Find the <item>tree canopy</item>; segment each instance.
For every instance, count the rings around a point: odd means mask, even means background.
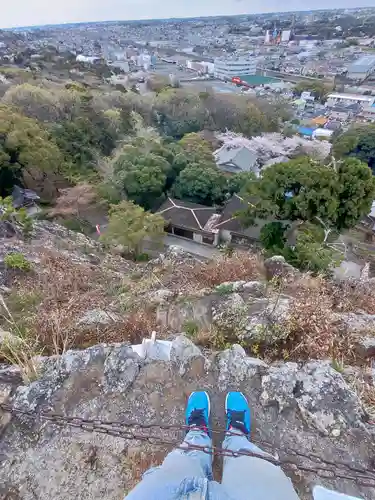
[[[192,163],[183,170],[177,178],[173,190],[173,194],[178,198],[188,200],[192,202],[210,206],[223,202],[226,188],[226,178],[216,166],[206,166],[196,163]]]
[[[242,172],[235,174],[231,175],[227,180],[227,186],[229,194],[239,193],[245,191],[246,191],[248,184],[252,183],[252,182],[256,181],[256,175],[252,172]]]
[[[262,177],[248,185],[246,195],[249,205],[244,219],[252,224],[256,217],[270,219],[288,221],[308,221],[314,224],[318,224],[322,221],[340,231],[355,225],[365,214],[369,213],[375,194],[375,183],[371,171],[366,164],[355,159],[348,159],[330,166],[323,164],[306,157],[302,157],[291,161],[270,166],[264,172]]]
[[[26,117],[5,106],[0,106],[0,194],[5,195],[10,193],[14,183],[19,182],[23,183],[28,187],[36,190],[41,197],[48,201],[56,195],[56,178],[62,171],[64,164],[63,156],[56,144],[51,138],[48,132],[41,127],[35,120]]]
[[[323,82],[317,81],[301,81],[294,87],[294,91],[298,94],[300,94],[305,91],[309,91],[315,94],[316,98],[320,100],[323,100],[326,95],[331,89],[324,84]]]
[[[151,208],[155,201],[163,194],[170,165],[163,157],[151,152],[145,152],[141,154],[138,149],[132,146],[127,146],[121,153],[114,165],[114,173],[118,183],[120,183],[129,198],[139,204],[146,208]]]
[[[164,219],[158,214],[152,214],[146,211],[141,207],[129,201],[123,201],[118,205],[112,205],[109,211],[109,222],[105,232],[100,239],[105,243],[115,246],[121,246],[124,252],[137,257],[143,250],[142,246],[146,237],[148,241],[154,241],[158,242],[162,237],[164,233]]]
[[[247,185],[245,198],[250,205],[243,215],[244,223],[253,224],[256,218],[267,219],[268,223],[263,226],[261,232],[261,241],[268,254],[281,254],[293,265],[303,270],[318,272],[327,270],[337,259],[337,253],[328,243],[328,237],[331,232],[340,232],[353,226],[365,215],[369,213],[375,194],[375,182],[371,171],[366,164],[352,157],[339,162],[332,161],[329,165],[319,163],[307,157],[302,157],[283,164],[278,164],[268,167],[261,178]]]
[[[187,134],[179,141],[168,142],[161,139],[137,137],[130,142],[124,145],[113,160],[113,173],[115,182],[123,191],[127,197],[147,209],[154,208],[159,204],[167,193],[171,191],[178,197],[185,197],[188,190],[190,192],[189,199],[195,199],[199,202],[208,203],[213,199],[217,200],[222,198],[222,191],[223,181],[222,176],[216,167],[213,156],[208,143],[196,134]],[[201,171],[208,172],[208,178],[205,194],[198,190],[198,185],[192,186],[192,181],[186,187],[181,188],[185,178],[183,171],[194,166],[197,177]],[[214,185],[218,179],[219,185]],[[220,193],[219,197],[214,193]]]
[[[367,163],[374,173],[375,171],[375,125],[371,124],[369,125],[363,125],[354,127],[335,138],[333,142],[333,151],[336,157],[342,158],[348,156],[357,158],[362,161]]]

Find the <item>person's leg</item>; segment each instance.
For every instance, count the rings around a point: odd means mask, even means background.
[[[279,467],[261,458],[241,455],[237,457],[224,456],[224,463],[222,484],[229,497],[239,500],[248,500],[251,496],[251,500],[267,500],[274,498],[281,500],[299,500],[290,480]],[[247,451],[270,457],[271,456],[249,441],[251,425],[250,410],[247,400],[241,392],[231,392],[227,394],[226,402],[227,430],[234,434],[227,434],[223,443],[223,448],[234,452]]]
[[[186,423],[190,428],[181,446],[186,445],[186,450],[178,448],[169,453],[161,466],[149,469],[144,475],[141,482],[124,498],[128,500],[144,500],[177,498],[181,495],[198,491],[203,493],[207,490],[208,480],[212,478],[212,454],[197,450],[188,450],[188,444],[211,448],[212,444],[209,425],[210,403],[207,393],[203,392],[193,392],[189,398],[186,410]]]

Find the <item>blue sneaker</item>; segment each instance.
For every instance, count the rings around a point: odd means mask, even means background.
[[[210,436],[210,428],[209,424],[210,414],[210,399],[208,394],[204,391],[195,391],[190,394],[187,404],[185,414],[185,424],[191,428],[198,428],[205,431]]]
[[[227,421],[226,429],[229,430],[235,429],[239,430],[249,437],[251,428],[251,423],[250,408],[247,400],[245,396],[240,392],[228,392],[225,403],[225,409]]]

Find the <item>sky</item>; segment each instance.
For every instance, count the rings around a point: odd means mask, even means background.
[[[278,0],[164,0],[42,0],[6,0],[6,8],[2,10],[0,20],[0,28],[7,28],[19,26],[26,26],[75,22],[115,20],[150,19],[176,17],[185,17],[248,14],[254,13],[280,11],[280,7],[285,11],[332,8],[348,8],[360,6],[375,6],[375,0],[332,0],[328,3],[324,0],[315,0],[307,5],[303,0],[286,0],[282,3]]]

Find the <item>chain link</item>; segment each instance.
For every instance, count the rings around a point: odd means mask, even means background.
[[[154,445],[161,445],[179,449],[200,451],[208,454],[229,457],[249,456],[261,458],[271,463],[291,470],[312,473],[324,478],[344,479],[354,481],[360,486],[368,488],[375,488],[375,470],[343,462],[333,462],[314,454],[307,455],[295,449],[284,449],[278,450],[283,454],[296,456],[295,461],[285,457],[283,459],[277,458],[268,453],[262,454],[256,453],[246,450],[234,451],[214,446],[206,447],[185,442],[179,443],[175,440],[149,434],[156,429],[163,430],[186,431],[191,427],[183,425],[157,423],[143,424],[131,421],[104,421],[100,419],[88,419],[77,417],[71,417],[59,414],[53,413],[27,411],[14,408],[7,404],[0,404],[0,409],[13,415],[29,417],[34,419],[41,418],[59,426],[66,426],[78,428],[90,432],[96,432],[126,439],[144,441]],[[222,434],[237,435],[237,433],[221,429],[213,429],[212,434]],[[306,459],[316,464],[308,465],[298,462],[297,458]],[[263,442],[267,446],[272,447],[271,443]],[[149,431],[146,435],[139,431]]]

